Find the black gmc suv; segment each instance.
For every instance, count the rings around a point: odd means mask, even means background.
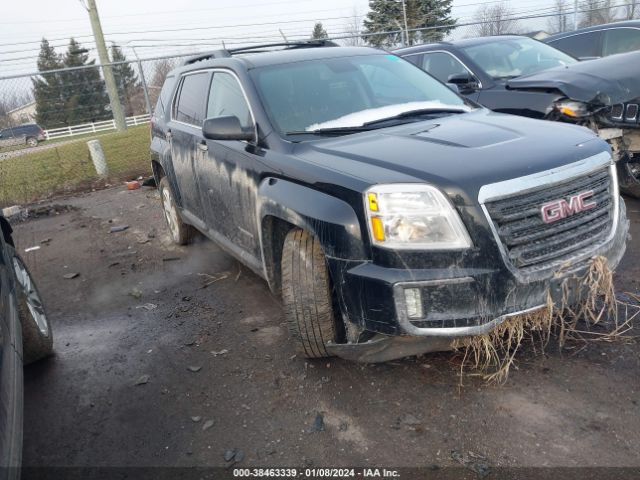
[[[409,62],[376,49],[334,47],[327,41],[217,51],[191,59],[168,75],[152,119],[152,164],[172,240],[185,245],[197,229],[264,278],[274,293],[281,294],[291,333],[300,352],[308,357],[339,356],[368,362],[450,348],[454,338],[485,333],[511,316],[541,308],[562,277],[582,271],[591,257],[604,254],[613,269],[625,251],[628,224],[609,145],[586,128],[494,113],[466,100]]]

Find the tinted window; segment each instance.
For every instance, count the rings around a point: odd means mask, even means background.
[[[451,55],[446,53],[439,52],[425,53],[421,67],[426,71],[445,84],[451,75],[462,74],[469,74],[468,70],[463,66],[461,62]]]
[[[587,32],[589,33],[578,34],[548,43],[553,47],[563,51],[577,58],[593,57],[597,57],[601,56],[600,47],[600,42],[601,32]]]
[[[179,95],[179,98],[176,106],[175,119],[182,122],[197,126],[201,126],[204,120],[205,106],[208,89],[209,73],[199,73],[185,76],[183,80]]]
[[[515,39],[501,39],[462,48],[472,60],[490,76],[497,79],[511,78],[533,73],[555,67],[569,65],[577,62],[577,60],[550,46],[529,38],[519,38]]]
[[[172,91],[172,87],[174,84],[174,77],[169,75],[166,79],[160,93],[156,107],[156,112],[161,115],[165,112],[170,102],[170,98]]]
[[[604,31],[603,52],[603,56],[611,55],[619,53],[623,53],[638,50],[640,50],[640,30],[632,28],[622,28],[618,29],[611,29]]]
[[[207,110],[206,118],[212,118],[226,116],[236,116],[243,127],[248,127],[252,126],[252,121],[249,108],[239,84],[233,75],[227,73],[217,72],[213,75]]]

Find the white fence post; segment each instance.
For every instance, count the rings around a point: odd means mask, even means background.
[[[108,168],[102,147],[99,140],[95,139],[87,142],[93,164],[97,173],[100,177],[105,178],[108,176]]]

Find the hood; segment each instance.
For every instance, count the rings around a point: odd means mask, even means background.
[[[609,149],[608,145],[587,128],[495,113],[484,109],[476,111],[335,138],[299,143],[294,154],[303,161],[349,176],[353,180],[359,181],[359,187],[363,190],[373,184],[428,182],[446,191],[456,204],[476,205],[480,186],[544,171],[574,162]]]
[[[615,55],[597,59],[579,62],[568,66],[551,68],[529,75],[521,76],[507,81],[506,86],[510,89],[557,89],[570,99],[587,103],[592,103],[606,106],[630,101],[640,97],[640,50],[630,53]]]

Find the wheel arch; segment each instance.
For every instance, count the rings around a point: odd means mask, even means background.
[[[366,260],[366,253],[362,238],[359,220],[353,208],[345,201],[306,186],[282,179],[268,178],[261,182],[258,193],[258,216],[260,229],[261,247],[266,276],[271,290],[275,295],[281,292],[281,274],[280,267],[284,240],[289,231],[294,228],[299,228],[308,232],[318,238],[326,257],[357,260]]]

